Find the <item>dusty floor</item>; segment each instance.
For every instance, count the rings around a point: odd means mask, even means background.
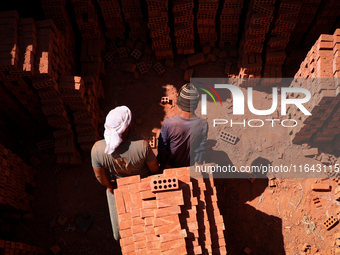
[[[338,232],[338,225],[328,231],[324,228],[323,223],[335,210],[339,206],[333,198],[333,192],[315,192],[311,190],[311,185],[316,179],[281,179],[273,189],[268,186],[268,178],[257,179],[252,183],[246,174],[244,179],[216,179],[220,210],[224,218],[226,229],[225,234],[228,254],[243,254],[244,247],[248,247],[252,250],[251,254],[299,254],[301,245],[306,243],[324,252],[334,245],[334,233]],[[14,224],[10,233],[6,233],[2,238],[28,243],[44,247],[50,247],[56,243],[62,248],[61,254],[121,254],[119,246],[113,239],[104,187],[97,182],[92,171],[89,152],[82,152],[83,166],[75,167],[63,167],[60,173],[54,174],[52,170],[56,158],[52,150],[40,152],[32,146],[32,150],[28,150],[29,155],[34,155],[42,162],[37,168],[36,188],[34,194],[35,199],[32,207],[35,221],[21,221]],[[119,59],[114,59],[115,65],[108,65],[104,85],[106,100],[102,104],[105,115],[113,108],[120,105],[126,105],[131,109],[134,119],[142,118],[144,123],[137,125],[134,121],[131,135],[147,138],[156,134],[164,118],[175,115],[177,111],[175,107],[160,105],[161,96],[175,98],[177,89],[185,83],[183,79],[184,71],[179,68],[182,58],[177,56],[174,70],[166,67],[167,71],[161,78],[150,66],[148,73],[135,80],[132,75],[119,71]],[[238,127],[231,129],[221,126],[210,130],[208,140],[208,155],[210,160],[218,163],[227,162],[236,166],[248,164],[259,158],[264,162],[298,164],[302,162],[319,163],[313,159],[306,160],[302,153],[302,147],[291,143],[287,130],[283,128],[272,129],[268,127],[256,129]],[[219,59],[214,63],[201,64],[195,68],[194,77],[223,77],[224,61]],[[93,216],[94,222],[85,234],[78,228],[72,233],[75,225],[73,221],[78,213]],[[222,128],[239,138],[238,142],[234,145],[221,141],[217,137]],[[271,101],[266,99],[268,93],[256,91],[257,107],[267,107]],[[57,219],[61,214],[69,219],[64,226],[58,224],[52,229],[49,224],[53,219]],[[322,208],[316,208],[311,201],[316,194],[323,202]],[[229,103],[223,101],[223,106],[215,114],[224,114]],[[333,190],[338,184],[330,179],[322,180],[331,184]],[[250,113],[246,112],[245,118],[254,118]],[[278,155],[283,149],[283,158],[279,160]],[[167,90],[166,84],[171,84],[175,87]]]

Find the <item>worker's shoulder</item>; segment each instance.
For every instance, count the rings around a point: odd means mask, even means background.
[[[98,141],[93,145],[92,150],[92,152],[97,152],[95,151],[103,150],[103,147],[105,150],[106,144],[105,139],[103,139]]]
[[[132,137],[134,138],[130,138],[130,146],[136,147],[145,145],[147,142],[146,140],[140,137]]]

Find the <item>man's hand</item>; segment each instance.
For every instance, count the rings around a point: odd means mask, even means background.
[[[103,168],[97,169],[99,168],[93,168],[95,175],[98,181],[103,185],[107,187],[111,194],[113,194],[114,185],[115,183],[114,181],[112,182],[109,180],[105,172],[105,169]]]

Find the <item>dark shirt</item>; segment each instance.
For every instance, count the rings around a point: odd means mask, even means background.
[[[208,124],[206,120],[198,117],[187,119],[180,116],[175,116],[164,120],[160,134],[158,148],[158,159],[161,165],[169,164],[172,167],[181,167],[193,165],[196,162],[202,164],[204,160],[208,128]],[[190,163],[190,155],[192,163]]]

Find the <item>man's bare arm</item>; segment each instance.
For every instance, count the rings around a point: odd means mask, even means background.
[[[157,159],[156,159],[152,162],[146,162],[146,163],[148,167],[152,174],[153,173],[158,173],[159,171],[159,164]]]
[[[99,182],[100,183],[104,186],[105,186],[109,189],[110,193],[114,194],[113,193],[113,185],[108,178],[103,167],[101,168],[94,168],[93,166],[94,173],[96,177]]]

